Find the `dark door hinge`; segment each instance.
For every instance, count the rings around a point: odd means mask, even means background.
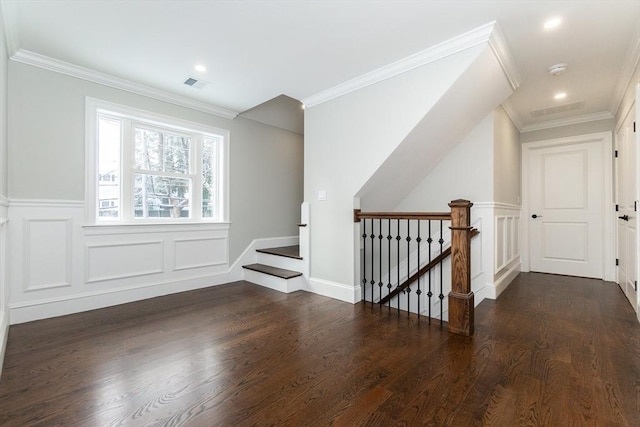
[[[618,158],[618,150],[615,150],[614,153],[614,157],[617,158]]]
[[[615,263],[616,266],[619,266],[619,260],[620,259],[616,258]]]
[[[634,281],[634,290],[637,291],[637,287],[638,283],[637,281]]]
[[[617,203],[615,206],[615,211],[618,212],[619,210],[619,206]]]

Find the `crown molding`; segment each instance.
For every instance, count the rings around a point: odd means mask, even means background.
[[[612,111],[614,115],[617,115],[624,98],[627,89],[631,83],[634,75],[634,73],[640,62],[640,29],[635,38],[631,43],[621,70],[610,106],[610,111]]]
[[[502,32],[497,22],[494,22],[494,26],[489,38],[489,45],[494,53],[511,86],[514,91],[519,87],[521,81],[521,77],[512,56]]]
[[[447,57],[484,43],[489,43],[512,86],[519,84],[519,77],[504,39],[497,27],[497,23],[494,21],[405,58],[382,67],[301,100],[307,109],[311,107],[396,76],[403,73]]]
[[[20,49],[9,58],[13,61],[45,69],[62,74],[100,84],[184,107],[210,114],[219,117],[232,120],[239,114],[234,111],[215,106],[211,104],[193,99],[124,79],[62,61],[26,50]]]
[[[522,131],[523,126],[523,122],[522,118],[513,105],[510,99],[506,99],[502,105],[502,107],[505,112],[519,131]]]
[[[614,115],[607,111],[595,113],[561,119],[529,124],[523,126],[520,132],[529,132],[572,125],[607,119],[613,119]]]

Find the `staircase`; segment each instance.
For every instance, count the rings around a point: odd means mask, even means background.
[[[256,263],[242,266],[245,270],[244,280],[282,292],[288,293],[303,289],[304,281],[302,270],[304,266],[299,247],[299,245],[260,249],[256,249]]]

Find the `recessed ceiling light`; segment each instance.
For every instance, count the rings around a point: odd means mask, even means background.
[[[545,30],[549,30],[557,28],[561,23],[562,22],[561,18],[557,17],[555,17],[548,20],[544,23],[544,28]]]
[[[566,98],[567,95],[566,92],[559,92],[554,95],[554,99],[559,100]]]
[[[199,72],[206,72],[206,67],[204,65],[198,64],[194,66],[194,69]]]

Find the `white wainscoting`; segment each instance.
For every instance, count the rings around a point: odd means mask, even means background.
[[[521,270],[520,251],[520,216],[521,206],[500,203],[496,203],[494,208],[495,228],[494,278],[495,299],[501,294]]]
[[[8,201],[5,196],[0,195],[0,375],[1,375],[8,336],[9,326],[8,292],[7,288],[8,284],[7,277],[7,236],[8,214]]]
[[[8,210],[8,233],[11,246],[8,251],[9,273],[9,319],[12,324],[78,312],[178,292],[200,288],[242,279],[241,266],[229,267],[229,224],[205,224],[84,226],[84,203],[76,201],[12,200]],[[0,238],[4,239],[4,232],[1,228]]]

